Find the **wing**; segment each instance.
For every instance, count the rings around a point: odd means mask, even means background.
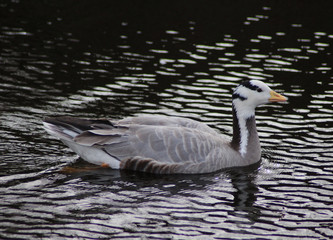
[[[74,139],[76,143],[88,146],[93,146],[101,148],[111,155],[121,160],[130,159],[136,157],[147,159],[152,159],[160,163],[177,164],[182,164],[185,162],[199,163],[204,162],[211,151],[218,146],[226,143],[226,141],[215,134],[204,132],[191,128],[163,126],[145,125],[140,125],[132,124],[129,126],[122,126],[111,129],[106,129],[88,130],[79,135]]]
[[[169,116],[157,115],[142,115],[138,117],[129,117],[114,123],[117,125],[122,125],[126,126],[135,125],[145,125],[158,126],[179,127],[192,128],[201,131],[207,132],[215,135],[219,134],[216,131],[205,124],[191,119],[178,117]]]

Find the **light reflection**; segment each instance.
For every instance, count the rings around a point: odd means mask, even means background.
[[[261,61],[260,59],[252,58],[245,57],[244,60],[250,62],[257,63]]]
[[[118,45],[117,47],[121,49],[127,49],[132,48],[128,45]]]
[[[245,71],[243,72],[248,73],[255,76],[263,79],[271,78],[275,77],[273,75],[265,73],[265,71],[263,69],[259,68],[250,68],[250,71]],[[262,77],[259,77],[260,76]]]
[[[325,36],[328,35],[324,32],[315,32],[314,35],[319,36]]]
[[[272,67],[271,67],[266,67],[263,69],[273,71],[289,72],[298,73],[296,72],[301,72],[300,70],[289,68]]]
[[[253,75],[255,76],[246,73],[242,73],[231,71],[227,72],[232,75],[245,78],[258,80],[262,80],[262,81],[266,79],[266,78],[258,76],[259,75]]]
[[[209,71],[216,71],[221,72],[225,71],[225,68],[209,68]]]
[[[219,47],[213,46],[203,45],[199,44],[201,45],[196,45],[196,48],[200,49],[211,50],[225,50],[225,47]]]
[[[259,21],[259,18],[255,17],[247,17],[247,20],[250,21]]]
[[[285,61],[273,59],[265,59],[265,62],[272,63],[274,63],[278,65],[292,65],[292,63]]]
[[[11,31],[6,30],[1,32],[6,35],[13,36],[17,35],[20,36],[20,35],[23,36],[33,36],[33,34],[25,31],[22,30],[24,29],[11,29]]]
[[[158,70],[154,72],[156,72],[156,74],[167,76],[181,76],[181,74],[179,73],[174,72],[170,72]]]
[[[125,81],[116,81],[116,83],[123,87],[132,87],[139,88],[137,87],[142,88],[146,87],[148,86],[144,84],[140,84],[136,81],[131,82]]]
[[[179,32],[174,30],[167,30],[166,33],[171,35],[175,35],[179,34]]]
[[[160,64],[163,65],[170,63],[172,63],[176,61],[172,59],[161,58],[159,61]]]
[[[149,51],[153,53],[166,54],[169,52],[167,50],[155,49],[150,49]]]
[[[177,41],[186,41],[186,38],[176,37],[172,38]]]
[[[253,65],[245,64],[222,64],[223,67],[228,68],[249,68]]]
[[[195,54],[190,54],[190,58],[191,57],[195,59],[202,60],[206,60],[207,58],[207,57]]]
[[[234,47],[235,45],[233,43],[219,42],[215,44],[220,47],[226,47],[224,48],[230,47]],[[234,41],[232,39],[229,40]]]
[[[283,32],[277,32],[276,35],[279,36],[285,36],[287,34]]]
[[[291,24],[292,27],[297,28],[301,28],[302,26],[302,24]]]
[[[257,58],[262,59],[263,58],[267,58],[270,56],[263,54],[246,54],[246,57],[251,58]]]
[[[193,60],[187,59],[178,59],[177,61],[181,63],[190,64],[197,64],[197,62]]]
[[[278,51],[284,51],[293,53],[297,53],[303,51],[301,49],[295,48],[279,48]]]
[[[271,36],[263,35],[258,35],[257,37],[260,39],[266,40],[270,40],[273,38]]]
[[[324,71],[329,71],[333,69],[330,67],[318,67],[314,69],[317,69],[315,70]]]
[[[234,81],[238,81],[242,80],[242,78],[229,76],[221,75],[214,75],[213,77],[216,79],[223,80]]]
[[[314,46],[321,47],[329,47],[329,44],[327,43],[319,42],[314,44],[316,45]]]

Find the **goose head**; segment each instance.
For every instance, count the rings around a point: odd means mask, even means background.
[[[233,111],[233,138],[230,145],[239,152],[243,158],[250,162],[254,159],[259,160],[261,155],[260,144],[256,128],[255,119],[255,109],[257,106],[271,102],[282,102],[288,100],[285,97],[275,92],[263,82],[256,80],[244,81],[234,90],[232,103]]]
[[[233,98],[232,103],[234,108],[237,113],[238,117],[244,118],[246,119],[250,117],[254,116],[255,110],[257,106],[271,102],[282,102],[287,100],[287,98],[279,94],[274,91],[267,85],[261,81],[257,80],[248,80],[250,81],[245,81],[240,84],[234,91],[232,98]]]

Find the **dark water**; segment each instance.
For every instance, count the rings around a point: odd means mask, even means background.
[[[332,76],[333,6],[330,1],[120,1],[1,1],[0,10],[0,239],[7,239],[221,239],[329,239],[333,234],[333,83]],[[46,134],[41,125],[42,116],[65,114],[83,117],[108,117],[117,118],[153,113],[188,117],[205,122],[226,134],[231,134],[231,91],[239,82],[248,79],[260,79],[289,98],[289,103],[263,106],[257,110],[257,123],[263,150],[262,162],[257,166],[197,176],[157,176],[95,168],[85,163],[59,142]],[[73,172],[62,172],[63,167],[72,167]]]

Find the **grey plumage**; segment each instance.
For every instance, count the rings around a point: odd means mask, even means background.
[[[223,156],[232,154],[239,155],[236,151],[230,149],[228,140],[206,125],[193,120],[175,117],[157,116],[140,117],[126,118],[120,121],[112,122],[105,120],[88,120],[82,119],[78,122],[77,118],[63,117],[51,118],[47,118],[43,121],[50,126],[64,126],[75,131],[76,135],[71,140],[78,145],[95,148],[103,151],[119,161],[119,167],[129,169],[140,171],[147,171],[157,173],[202,173],[215,171],[223,168],[217,163],[221,161],[226,162]],[[68,146],[69,135],[58,131],[64,136],[59,136]],[[101,125],[100,121],[103,121],[103,129],[100,129]],[[228,165],[232,166],[235,162],[230,162]]]
[[[176,117],[158,116],[150,116],[130,117],[117,121],[105,119],[80,119],[68,117],[45,118],[44,123],[45,128],[50,134],[59,138],[74,151],[84,159],[95,164],[104,164],[117,169],[126,169],[163,174],[184,173],[188,174],[213,172],[225,168],[250,165],[260,160],[260,144],[255,124],[254,107],[257,95],[262,97],[257,97],[260,104],[273,100],[278,101],[286,101],[281,95],[269,98],[272,94],[270,88],[261,81],[253,81],[240,86],[235,90],[233,104],[234,135],[232,141],[226,138],[205,124],[189,119]]]

